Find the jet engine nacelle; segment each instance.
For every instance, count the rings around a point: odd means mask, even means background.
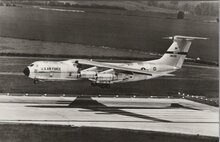
[[[96,79],[98,81],[113,81],[117,79],[117,76],[115,74],[111,74],[107,73],[109,74],[105,73],[107,74],[97,74]]]
[[[83,78],[96,78],[97,72],[95,71],[81,71],[80,73],[80,77]]]

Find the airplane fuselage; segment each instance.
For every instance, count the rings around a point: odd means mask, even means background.
[[[87,79],[93,82],[93,83],[102,84],[110,84],[120,82],[128,82],[141,80],[145,80],[155,78],[160,76],[161,75],[148,76],[148,75],[126,72],[118,72],[112,69],[101,69],[97,67],[91,67],[83,68],[79,67],[76,61],[80,61],[82,59],[71,59],[73,60],[59,61],[37,61],[28,66],[25,70],[24,73],[28,76],[36,81],[51,81],[78,80]],[[135,69],[143,70],[147,72],[172,72],[176,70],[177,69],[172,66],[164,65],[160,65],[152,63],[149,63],[138,62],[134,63],[107,63],[105,64],[127,67]]]
[[[34,79],[35,84],[39,81],[58,81],[75,80],[79,80],[86,79],[91,81],[93,85],[101,84],[101,85],[105,84],[110,85],[108,84],[118,83],[146,80],[163,76],[175,76],[169,73],[176,71],[181,68],[190,47],[192,40],[199,39],[207,39],[207,38],[184,36],[175,36],[173,37],[169,37],[166,39],[172,39],[173,41],[172,45],[168,49],[164,55],[160,58],[155,60],[147,61],[142,61],[131,63],[117,63],[99,62],[90,60],[80,59],[73,59],[62,61],[37,61],[26,67],[23,73],[30,78]]]

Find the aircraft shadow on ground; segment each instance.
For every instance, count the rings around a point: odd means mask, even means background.
[[[94,100],[90,97],[77,97],[74,101],[70,102],[71,101],[59,101],[56,103],[61,104],[70,103],[70,104],[66,106],[54,105],[29,105],[25,107],[30,107],[49,108],[82,108],[86,110],[78,110],[84,112],[89,112],[93,111],[98,112],[95,114],[116,114],[120,115],[133,117],[138,118],[155,121],[160,122],[173,122],[171,121],[157,118],[145,115],[135,113],[123,110],[120,109],[169,109],[182,108],[194,110],[199,110],[192,108],[183,106],[179,104],[174,103],[169,106],[161,107],[136,107],[131,106],[127,107],[121,106],[117,107],[113,106],[107,106],[103,104],[98,102],[97,100]]]

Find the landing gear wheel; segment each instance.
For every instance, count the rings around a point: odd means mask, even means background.
[[[97,86],[97,83],[93,82],[92,81],[91,86]]]
[[[110,84],[106,84],[106,88],[110,88]]]
[[[94,82],[93,83],[92,81],[91,86],[95,87],[96,86],[102,88],[110,88],[110,84],[102,84]]]
[[[100,87],[103,88],[110,88],[110,84],[101,84]]]
[[[34,80],[34,84],[38,84],[39,82],[39,80],[35,79]]]

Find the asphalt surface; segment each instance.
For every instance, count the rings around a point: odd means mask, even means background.
[[[97,98],[83,97],[79,98],[73,97],[49,97],[41,96],[43,97],[35,96],[12,96],[0,95],[0,123],[24,123],[47,124],[51,124],[62,125],[99,127],[116,128],[152,131],[176,133],[195,135],[213,136],[218,137],[219,122],[218,117],[218,108],[183,99],[173,99],[141,98]]]

